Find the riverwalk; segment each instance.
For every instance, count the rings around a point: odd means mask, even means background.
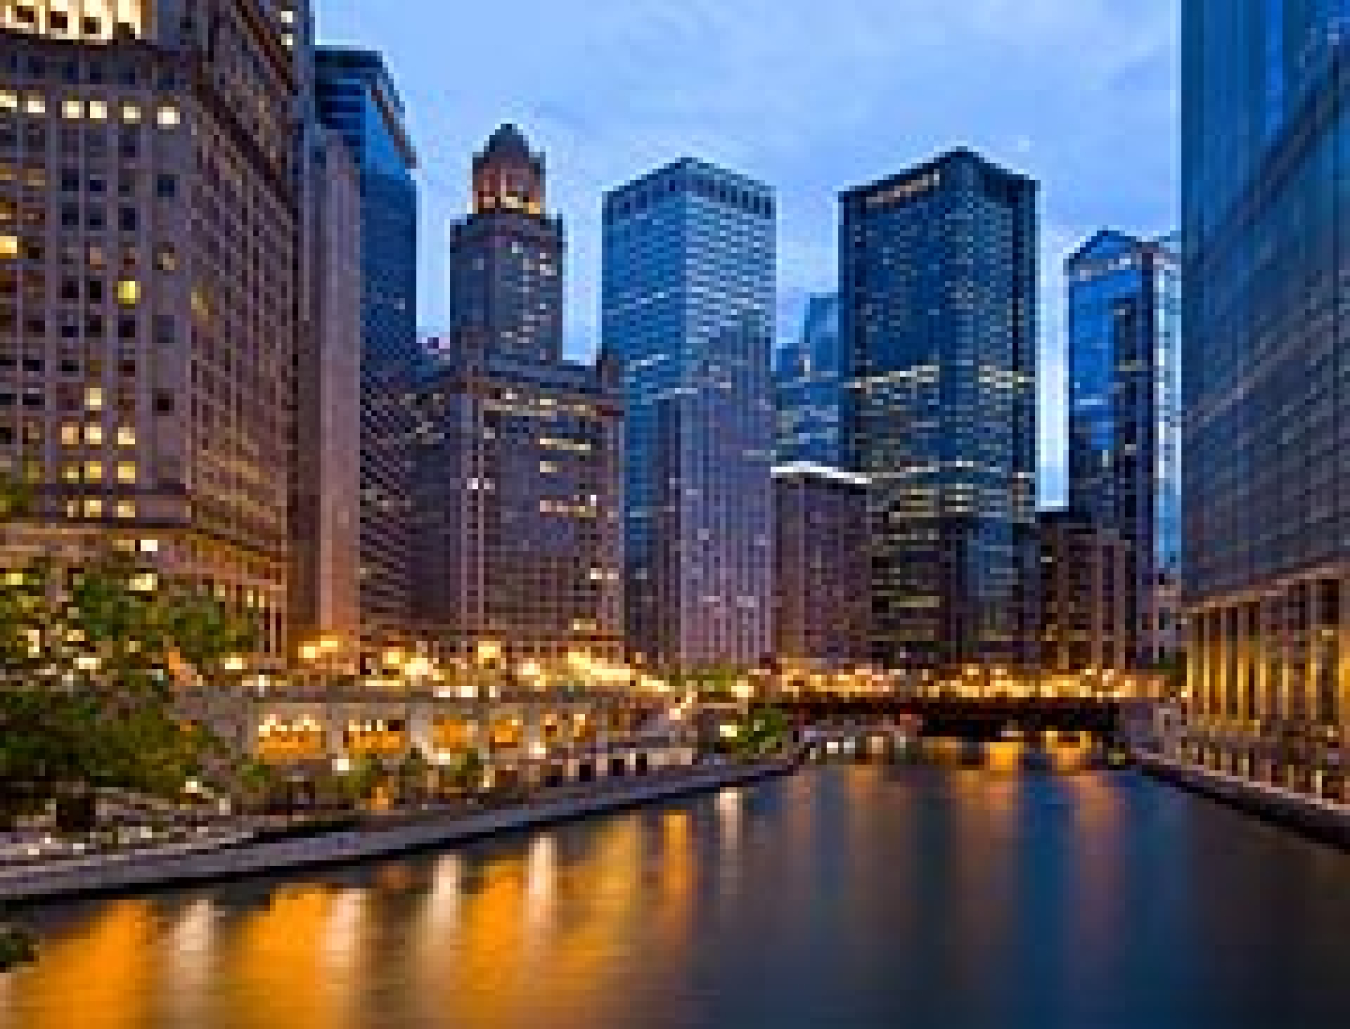
[[[0,903],[21,904],[104,894],[144,892],[206,882],[281,873],[356,862],[421,850],[451,847],[495,834],[515,832],[726,787],[743,785],[792,771],[796,763],[783,759],[753,763],[692,767],[619,782],[614,780],[582,788],[574,785],[542,790],[521,804],[399,820],[385,827],[377,824],[302,838],[262,842],[244,842],[209,851],[143,853],[130,860],[122,856],[34,867],[0,878]]]
[[[1315,839],[1350,850],[1350,806],[1172,759],[1146,750],[1137,755],[1138,764],[1144,771],[1158,779],[1219,801],[1275,824],[1294,830]]]

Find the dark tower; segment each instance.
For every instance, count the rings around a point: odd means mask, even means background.
[[[515,125],[501,125],[473,161],[473,213],[452,227],[450,241],[450,315],[452,330],[475,330],[484,334],[493,353],[546,362],[560,361],[562,348],[562,288],[563,230],[561,220],[545,214],[545,171],[543,155],[534,152]]]

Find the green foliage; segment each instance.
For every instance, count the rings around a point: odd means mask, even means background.
[[[456,751],[446,771],[448,782],[461,790],[470,790],[478,788],[482,784],[485,768],[485,764],[477,748],[467,747]]]
[[[754,758],[763,757],[781,750],[789,741],[790,727],[788,719],[780,709],[770,706],[753,708],[746,716],[735,739],[736,749],[742,756]]]
[[[74,568],[45,557],[0,574],[0,804],[13,811],[17,797],[60,796],[95,786],[113,786],[176,797],[213,742],[203,729],[181,723],[174,709],[174,672],[190,668],[206,675],[218,671],[227,655],[251,651],[255,638],[253,626],[208,596],[175,584],[161,583],[131,554],[109,550]],[[0,512],[20,510],[11,496],[0,484]]]
[[[357,760],[356,764],[344,777],[344,783],[348,797],[353,803],[361,803],[370,800],[377,790],[386,780],[387,774],[381,760],[373,754],[366,754]]]
[[[30,931],[16,927],[0,924],[0,972],[4,972],[20,965],[34,961],[37,956],[37,946],[36,939]]]

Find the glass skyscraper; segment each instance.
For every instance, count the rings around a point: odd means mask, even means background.
[[[970,663],[1019,667],[1034,661],[1037,634],[1035,521],[1037,290],[1037,182],[994,166],[969,150],[956,150],[899,175],[843,193],[840,248],[842,344],[850,372],[848,428],[851,468],[868,477],[872,543],[873,658],[885,666],[945,669]]]
[[[810,296],[800,335],[780,349],[775,369],[775,386],[777,417],[777,460],[781,463],[805,462],[833,468],[844,466],[843,415],[844,370],[839,332],[839,299],[837,294]]]
[[[696,160],[686,158],[608,193],[604,200],[603,343],[606,357],[617,362],[626,396],[626,564],[627,632],[632,656],[648,666],[671,670],[752,665],[770,654],[772,643],[772,456],[774,433],[770,356],[775,304],[775,200],[768,186]]]
[[[1346,683],[1350,508],[1350,329],[1350,107],[1344,103],[1350,47],[1350,5],[1343,0],[1185,0],[1182,6],[1182,131],[1184,278],[1183,411],[1183,577],[1190,632],[1190,688],[1197,717],[1192,722],[1199,755],[1228,769],[1306,789],[1324,789],[1341,779],[1343,736],[1350,714]]]
[[[1096,528],[1113,530],[1129,544],[1132,573],[1117,585],[1128,616],[1129,641],[1117,651],[1132,669],[1154,665],[1172,653],[1176,645],[1176,585],[1180,562],[1179,394],[1180,388],[1180,260],[1173,239],[1148,241],[1105,229],[1086,242],[1064,264],[1069,293],[1069,508],[1088,517]]]
[[[360,606],[363,632],[369,637],[406,634],[411,623],[410,512],[412,414],[409,398],[417,352],[417,278],[418,192],[412,173],[417,161],[403,123],[402,103],[379,53],[321,46],[316,53],[316,88],[319,116],[324,125],[340,133],[360,168],[362,312],[361,394]]]

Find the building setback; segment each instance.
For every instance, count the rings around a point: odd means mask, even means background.
[[[1147,668],[1168,660],[1178,650],[1176,597],[1180,567],[1180,277],[1175,240],[1144,240],[1104,230],[1085,243],[1064,263],[1069,302],[1069,508],[1088,514],[1100,528],[1113,530],[1130,543],[1133,572],[1121,587],[1125,591],[1135,644],[1121,668]]]
[[[968,664],[1017,667],[1034,661],[1037,637],[1035,520],[1037,291],[1037,182],[996,167],[968,150],[955,150],[908,172],[843,193],[840,247],[842,344],[849,373],[848,443],[851,469],[870,479],[873,659],[884,666],[941,669]]]
[[[1350,108],[1345,104],[1347,43],[1344,3],[1327,0],[1280,4],[1188,0],[1182,5],[1183,353],[1183,589],[1189,624],[1189,687],[1195,711],[1193,728],[1206,759],[1231,770],[1310,789],[1341,775],[1350,716],[1347,577],[1350,573],[1350,492],[1345,487],[1350,466],[1350,385],[1344,353],[1350,321],[1344,299],[1344,243],[1350,235],[1350,208],[1342,201],[1350,166]]]
[[[361,329],[359,430],[360,434],[360,514],[359,573],[361,632],[368,648],[409,635],[412,619],[412,559],[410,538],[413,422],[410,398],[418,352],[417,313],[418,192],[412,173],[417,161],[403,122],[403,105],[380,54],[351,48],[319,47],[316,56],[317,113],[323,125],[342,136],[360,171]]]
[[[564,235],[561,218],[547,216],[545,162],[542,154],[535,154],[516,125],[504,124],[492,134],[484,150],[474,157],[472,214],[453,225],[450,236],[450,312],[452,333],[462,330],[481,334],[494,352],[541,363],[559,362],[562,356],[562,336]]]
[[[623,658],[622,561],[622,402],[609,367],[562,360],[560,332],[562,256],[560,222],[544,213],[544,164],[513,126],[502,126],[473,164],[474,214],[457,227],[451,244],[456,288],[451,319],[459,328],[425,346],[428,367],[417,390],[414,597],[418,624],[451,660],[472,661],[487,647],[514,668],[581,659],[617,664]],[[540,308],[555,304],[546,325],[523,312]]]
[[[837,294],[809,297],[801,334],[779,351],[774,372],[777,419],[776,460],[780,463],[810,463],[833,468],[842,468],[846,460],[844,441],[844,410],[845,372],[839,334],[839,299]]]
[[[774,429],[769,356],[775,305],[775,201],[768,186],[696,160],[683,159],[609,192],[604,199],[603,350],[621,372],[626,409],[625,534],[627,629],[631,657],[646,666],[672,671],[724,666],[748,667],[769,656],[772,643],[772,486],[770,476]]]
[[[853,670],[868,663],[870,650],[869,621],[870,617],[867,482],[862,477],[823,466],[799,463],[774,467],[776,537],[775,542],[774,656],[781,672],[802,673]]]

